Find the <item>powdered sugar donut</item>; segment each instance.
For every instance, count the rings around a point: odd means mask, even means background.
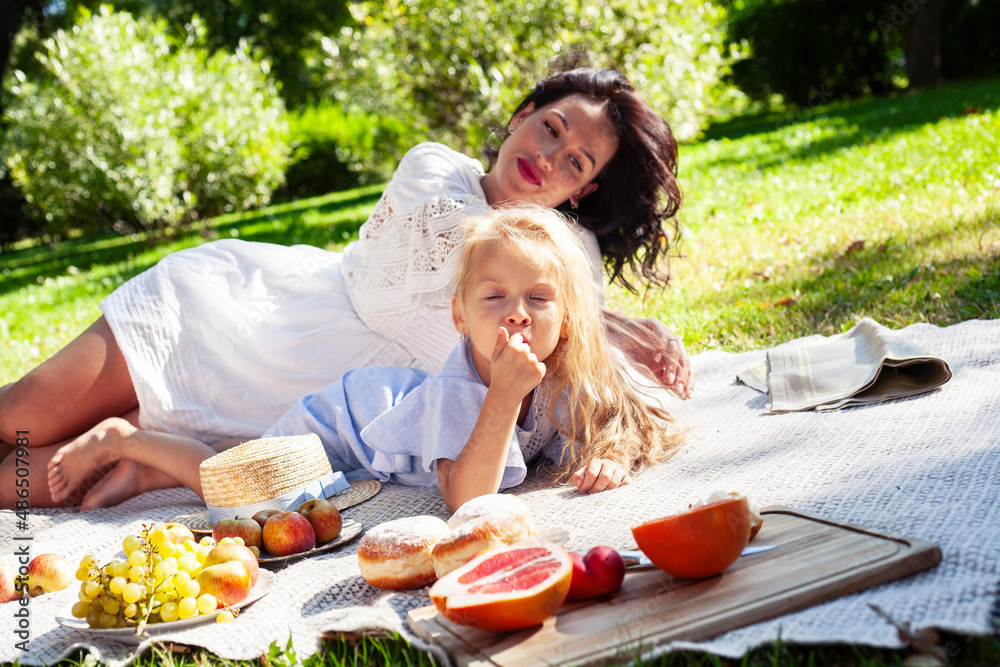
[[[450,528],[443,520],[432,516],[416,516],[385,522],[374,527],[363,536],[358,545],[358,561],[362,577],[371,585],[380,588],[400,590],[416,589],[434,582],[437,578],[431,558],[431,550],[437,542],[450,534]]]
[[[517,497],[506,494],[491,494],[475,498],[462,505],[449,520],[448,524],[451,528],[451,534],[440,539],[432,550],[432,561],[437,577],[441,577],[462,565],[471,557],[482,550],[523,541],[531,537],[533,532],[533,523],[527,505]]]
[[[473,519],[486,515],[516,515],[523,516],[527,521],[531,520],[529,507],[521,499],[516,496],[508,494],[487,494],[472,499],[461,505],[447,522],[449,527],[453,529]]]

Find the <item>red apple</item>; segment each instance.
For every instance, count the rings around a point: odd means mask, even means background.
[[[225,543],[213,547],[206,557],[202,567],[207,567],[225,562],[234,561],[242,562],[246,566],[251,578],[252,584],[256,584],[259,574],[259,564],[256,558],[249,548],[235,543]],[[254,521],[255,527],[259,528]]]
[[[296,512],[280,512],[267,519],[263,529],[263,545],[272,556],[285,556],[308,551],[315,547],[316,541],[315,531],[307,518]]]
[[[281,512],[281,510],[273,509],[266,509],[255,513],[252,517],[259,525],[262,530],[266,522],[269,517]]]
[[[241,537],[246,547],[255,546],[259,548],[262,544],[262,528],[255,519],[238,517],[222,519],[214,526],[212,535],[216,543],[227,537],[234,538]]]
[[[209,593],[213,595],[220,607],[239,603],[248,597],[253,586],[250,574],[243,562],[233,560],[205,567],[197,574],[196,579],[199,585],[199,594]]]
[[[340,535],[343,525],[343,521],[339,511],[334,504],[323,497],[305,502],[297,511],[308,519],[316,534],[316,541],[321,544],[331,541]]]
[[[571,551],[570,556],[573,562],[573,568],[570,589],[566,600],[575,601],[588,599],[615,592],[620,588],[624,579],[626,568],[624,560],[616,550],[605,546],[598,546],[589,550],[585,556]]]
[[[66,559],[57,554],[49,553],[44,553],[33,558],[28,565],[28,591],[31,596],[35,596],[45,593],[65,589],[75,578],[75,571]]]
[[[0,604],[19,599],[21,595],[21,591],[16,587],[18,570],[16,566],[8,564],[0,564]]]

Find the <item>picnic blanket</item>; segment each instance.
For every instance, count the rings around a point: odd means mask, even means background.
[[[531,508],[537,524],[568,530],[571,550],[601,544],[634,549],[629,526],[681,510],[716,489],[742,491],[758,506],[781,505],[939,544],[944,558],[936,568],[802,611],[733,631],[708,641],[672,645],[736,658],[752,647],[774,642],[860,644],[882,647],[902,647],[896,628],[869,608],[872,603],[912,629],[935,627],[973,636],[992,632],[1000,578],[1000,367],[1000,320],[971,321],[945,328],[918,323],[897,332],[925,353],[946,360],[954,375],[949,382],[928,394],[836,411],[765,414],[768,397],[736,381],[737,373],[764,360],[764,350],[737,354],[712,351],[696,355],[697,388],[694,400],[672,404],[678,420],[691,430],[685,449],[668,462],[636,476],[632,486],[591,496],[531,478],[515,491]],[[330,553],[293,562],[279,572],[277,586],[228,625],[207,624],[160,638],[202,647],[229,659],[251,659],[264,654],[273,642],[284,649],[290,638],[300,660],[320,649],[322,632],[396,631],[427,649],[406,627],[406,612],[429,603],[425,596],[374,590],[359,576],[354,541]],[[122,537],[146,524],[200,508],[191,492],[179,489],[144,494],[114,508],[82,514],[67,510],[31,512],[22,531],[11,512],[0,513],[1,553],[13,554],[15,536],[30,537],[31,552],[57,551],[74,563],[87,552],[105,561],[120,553]],[[95,640],[90,634],[59,627],[53,617],[77,597],[76,586],[30,601],[30,640],[25,651],[18,650],[16,604],[0,605],[0,661],[36,665],[52,663],[81,647],[89,649],[98,660],[115,666],[127,663],[145,648]],[[387,485],[373,498],[344,512],[367,528],[389,519],[419,514],[448,515],[436,490]]]

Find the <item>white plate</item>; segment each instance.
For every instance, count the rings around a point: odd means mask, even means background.
[[[153,623],[147,624],[142,634],[137,635],[134,627],[98,629],[90,628],[85,619],[74,618],[71,612],[74,602],[58,613],[55,619],[58,624],[73,629],[89,632],[95,636],[130,644],[138,644],[152,636],[175,631],[210,622],[214,622],[221,609],[206,615],[199,615],[191,618],[169,622]],[[247,598],[241,602],[230,607],[235,610],[246,606],[261,598],[271,590],[277,581],[277,574],[260,568],[257,581]]]

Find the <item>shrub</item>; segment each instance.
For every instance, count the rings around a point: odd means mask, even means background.
[[[44,214],[48,231],[62,235],[70,228],[169,231],[201,216],[265,205],[283,176],[289,150],[283,104],[266,76],[267,64],[242,47],[233,54],[211,53],[200,45],[200,27],[195,21],[182,43],[172,39],[163,20],[139,20],[103,7],[97,15],[85,15],[71,31],[59,31],[47,41],[38,56],[45,74],[30,78],[17,69],[6,88],[13,93],[7,108],[7,166],[28,202]]]
[[[290,142],[293,148],[291,162],[286,174],[285,184],[275,193],[275,198],[294,199],[319,195],[388,180],[402,156],[401,147],[415,136],[403,123],[389,116],[360,113],[348,113],[330,103],[289,114]]]

